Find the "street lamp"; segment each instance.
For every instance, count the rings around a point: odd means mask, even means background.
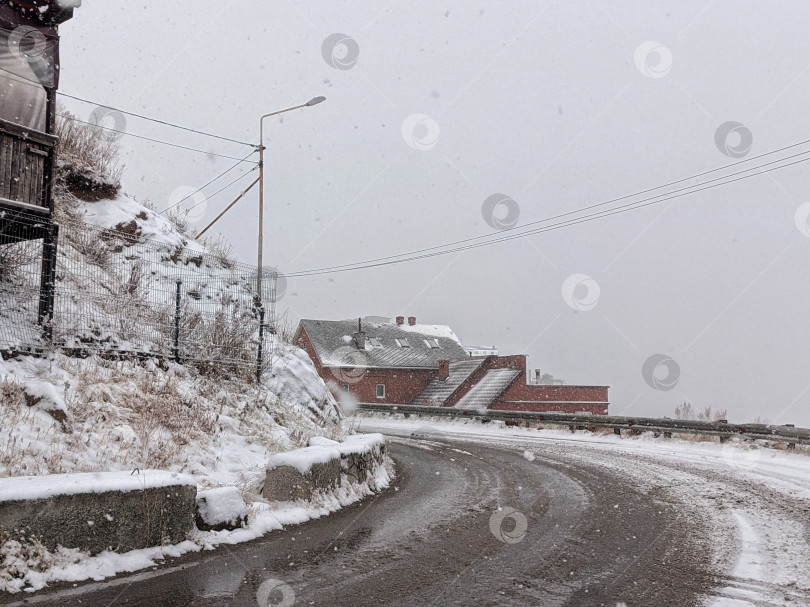
[[[263,115],[260,119],[260,143],[258,148],[259,152],[259,217],[258,240],[258,249],[257,272],[256,291],[259,303],[261,305],[263,272],[262,264],[263,250],[263,226],[264,192],[264,153],[265,147],[263,144],[263,123],[264,119],[275,115],[305,107],[311,107],[326,100],[324,96],[318,96],[311,99],[306,103]]]

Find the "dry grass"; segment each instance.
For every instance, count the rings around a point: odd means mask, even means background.
[[[296,405],[294,400],[258,389],[237,378],[225,379],[221,376],[209,376],[176,364],[166,370],[150,363],[69,358],[55,353],[54,373],[39,371],[39,381],[55,383],[63,394],[68,416],[64,424],[57,423],[47,412],[35,406],[27,406],[23,388],[13,380],[0,380],[0,410],[4,423],[0,430],[0,477],[57,473],[144,469],[149,468],[190,471],[199,465],[215,467],[220,457],[225,434],[237,432],[240,438],[270,452],[305,446],[310,437],[316,435],[338,438],[344,431],[340,421]],[[251,472],[247,469],[245,483],[255,483]]]
[[[675,418],[679,420],[693,420],[711,422],[727,419],[727,410],[725,409],[714,411],[711,405],[705,407],[699,411],[694,409],[693,405],[689,401],[685,401],[675,408]]]
[[[82,192],[98,188],[105,199],[111,188],[113,195],[120,187],[120,179],[124,168],[119,161],[120,146],[117,134],[99,127],[80,122],[78,118],[63,107],[57,107],[56,134],[60,137],[59,158],[63,179],[70,185],[80,187]],[[84,200],[100,199],[81,196]]]

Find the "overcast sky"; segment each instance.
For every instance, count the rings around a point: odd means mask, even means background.
[[[265,261],[288,273],[387,256],[499,231],[624,196],[810,139],[810,36],[810,6],[800,0],[772,5],[754,1],[434,2],[239,2],[216,0],[123,3],[87,0],[62,29],[62,92],[252,143],[258,141],[259,115],[325,95],[327,102],[265,121],[267,151]],[[398,265],[293,279],[280,305],[293,319],[412,315],[424,323],[450,324],[465,344],[496,345],[503,354],[527,353],[531,364],[571,383],[609,385],[613,414],[670,415],[681,401],[727,409],[731,421],[767,420],[810,426],[810,284],[807,269],[810,241],[802,205],[810,199],[810,169],[799,165],[607,218],[493,245]],[[163,207],[230,167],[234,161],[148,143],[124,136],[125,192]],[[256,263],[257,196],[254,191],[217,224],[244,261]],[[230,156],[244,157],[251,149],[128,118],[125,131]],[[252,175],[206,201],[197,225],[204,226],[253,179]],[[496,207],[494,220],[481,209],[495,193],[515,200]],[[88,118],[95,106],[64,100],[68,109]],[[235,170],[205,190],[208,196],[239,175]],[[335,33],[348,37],[342,44],[325,43]]]

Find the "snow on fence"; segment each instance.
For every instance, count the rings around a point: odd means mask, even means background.
[[[796,428],[793,424],[774,425],[758,424],[731,424],[724,420],[711,422],[706,421],[599,415],[587,413],[577,414],[486,409],[458,409],[451,407],[440,407],[416,405],[387,405],[376,403],[358,403],[358,410],[391,415],[463,418],[487,422],[494,420],[515,424],[532,424],[568,427],[572,431],[579,429],[601,428],[612,429],[618,436],[624,431],[637,432],[650,432],[670,438],[672,434],[684,434],[717,436],[722,443],[733,437],[745,439],[779,441],[791,448],[798,444],[810,445],[810,428]]]
[[[124,223],[116,231],[80,222],[60,224],[54,283],[49,285],[41,273],[43,240],[32,240],[26,231],[33,218],[0,217],[0,352],[39,352],[53,346],[80,354],[91,353],[118,356],[156,357],[207,366],[261,366],[264,343],[273,330],[273,320],[263,306],[273,306],[278,275],[270,270],[263,272],[262,299],[256,298],[257,268],[208,253],[198,244],[184,240],[175,233],[144,237],[143,222]],[[52,288],[53,316],[40,323],[41,299]]]

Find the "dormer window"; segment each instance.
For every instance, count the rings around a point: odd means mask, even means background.
[[[399,339],[395,339],[396,344],[401,348],[411,348],[410,344],[406,338],[401,338]]]
[[[433,338],[429,339],[425,339],[424,342],[427,346],[427,347],[432,349],[436,349],[440,347],[437,339]]]
[[[375,337],[369,337],[367,341],[368,345],[372,348],[382,348],[383,346],[379,339]]]

